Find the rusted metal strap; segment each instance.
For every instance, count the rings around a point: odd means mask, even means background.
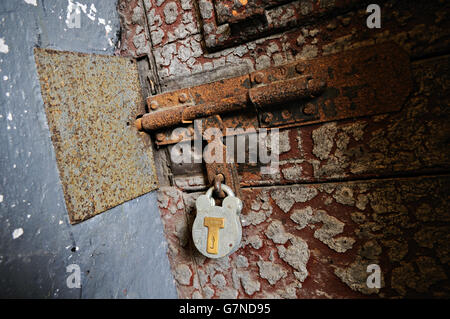
[[[136,121],[136,125],[139,130],[151,131],[183,125],[198,118],[219,114],[223,115],[222,119],[227,126],[235,124],[239,127],[247,127],[245,115],[252,114],[256,121],[256,128],[291,127],[399,111],[412,88],[412,82],[409,57],[396,43],[385,43],[377,45],[351,50],[306,61],[299,61],[255,72],[242,76],[148,97],[147,101],[152,111]],[[174,143],[173,139],[156,142],[160,145]],[[182,139],[193,139],[187,136]]]
[[[45,110],[57,161],[69,219],[72,224],[78,223],[118,205],[156,189],[158,184],[150,138],[147,134],[139,133],[131,124],[137,115],[145,111],[144,102],[142,98],[137,64],[132,60],[118,57],[67,52],[36,48],[34,52]]]
[[[287,80],[281,80],[258,87],[250,89],[235,96],[224,98],[214,102],[205,103],[197,105],[181,105],[170,108],[161,109],[158,111],[147,114],[140,118],[136,122],[136,127],[140,130],[151,131],[174,126],[187,122],[191,122],[196,119],[213,115],[228,113],[241,110],[248,108],[254,109],[253,105],[260,108],[267,107],[285,102],[310,98],[322,92],[326,85],[323,81],[311,79],[309,76],[300,76],[295,78]]]
[[[222,173],[218,173],[214,178],[214,189],[219,196],[219,197],[224,198],[226,194],[225,193],[222,189],[222,182],[223,184],[225,179]]]
[[[310,76],[300,76],[292,79],[278,81],[268,84],[256,87],[249,90],[249,94],[250,100],[258,109],[262,109],[270,107],[273,105],[279,105],[284,103],[288,103],[292,101],[306,99],[310,99],[322,93],[326,87],[326,82],[319,79],[314,79]]]
[[[225,184],[231,188],[236,196],[240,198],[241,195],[239,179],[236,166],[234,163],[227,163],[226,158],[226,147],[220,139],[216,137],[214,140],[209,140],[208,143],[215,143],[220,144],[215,148],[223,152],[223,161],[219,162],[205,163],[209,185],[214,185],[216,184],[218,176],[220,173],[223,177],[223,181],[221,183]],[[224,126],[220,116],[216,115],[202,119],[202,124],[203,130],[207,130],[209,128],[217,128],[224,132]],[[223,198],[225,194],[221,194],[219,189],[219,197]]]
[[[240,96],[223,99],[214,103],[207,103],[198,105],[186,106],[182,105],[167,109],[163,109],[152,113],[148,113],[136,121],[136,127],[141,130],[151,131],[174,126],[193,121],[193,120],[217,114],[221,114],[239,110],[246,107],[248,98],[244,95]]]

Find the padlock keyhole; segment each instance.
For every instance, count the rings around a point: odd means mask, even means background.
[[[211,254],[218,254],[218,252],[219,229],[220,229],[224,228],[225,224],[225,219],[223,218],[211,217],[205,217],[204,220],[204,226],[208,227],[207,242],[207,252]]]

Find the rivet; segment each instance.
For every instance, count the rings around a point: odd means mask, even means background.
[[[297,72],[297,73],[301,74],[304,73],[304,72],[306,68],[304,64],[300,63],[298,64],[297,64],[295,68]]]
[[[289,119],[291,116],[291,112],[288,110],[283,110],[281,114],[282,118],[285,119]]]
[[[188,98],[186,94],[185,93],[181,93],[178,98],[178,99],[180,103],[184,103],[187,102]]]
[[[273,114],[269,112],[265,113],[264,113],[262,118],[263,122],[267,124],[271,122],[273,118]]]
[[[308,89],[312,88],[315,82],[313,78],[314,77],[309,76],[311,77],[308,77],[307,82],[307,87]]]
[[[255,74],[253,79],[255,83],[256,82],[258,84],[262,83],[264,79],[264,75],[262,73],[259,73]]]
[[[311,103],[309,103],[304,107],[303,112],[306,115],[311,115],[315,113],[315,106]]]
[[[163,133],[158,133],[156,136],[157,141],[160,142],[164,141],[166,137],[167,136]]]
[[[152,110],[156,110],[159,106],[158,102],[156,101],[151,101],[150,106],[150,107]]]

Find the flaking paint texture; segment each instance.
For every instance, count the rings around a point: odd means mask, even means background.
[[[366,3],[350,1],[294,1],[265,10],[268,24],[265,30],[249,23],[238,23],[240,18],[253,14],[237,2],[201,0],[195,1],[145,0],[127,2],[121,1],[122,24],[128,35],[120,54],[134,56],[145,47],[153,56],[162,91],[170,91],[236,76],[297,60],[306,60],[393,41],[405,51],[412,63],[413,91],[396,113],[319,124],[280,131],[280,171],[275,174],[262,176],[259,165],[238,164],[244,204],[242,215],[243,233],[242,247],[235,253],[218,261],[203,258],[192,246],[190,235],[195,198],[208,186],[201,167],[175,166],[173,187],[166,187],[159,192],[158,200],[169,248],[169,258],[180,298],[358,298],[449,297],[448,226],[448,173],[449,169],[448,90],[449,7],[446,1],[384,1],[380,4],[382,15],[382,29],[367,29]],[[366,283],[368,264],[380,264],[382,272],[382,289],[369,289]],[[248,114],[233,115],[231,122],[245,126],[250,123]],[[130,19],[131,12],[140,13],[143,18],[141,27]],[[147,30],[146,43],[135,38]],[[247,1],[249,6],[259,1]]]

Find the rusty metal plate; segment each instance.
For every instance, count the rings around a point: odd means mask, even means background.
[[[138,132],[132,124],[138,115],[146,110],[141,94],[137,66],[134,60],[111,56],[84,54],[35,48],[35,57],[47,119],[55,152],[69,217],[72,224],[80,222],[115,206],[156,189],[158,185],[149,136]]]
[[[280,103],[278,108],[261,108],[262,112],[258,113],[262,127],[289,127],[379,114],[399,111],[412,89],[412,80],[410,60],[406,52],[394,43],[383,44],[356,49],[337,54],[306,61],[300,61],[286,65],[251,73],[252,85],[258,87],[264,92],[265,87],[282,80],[287,83],[286,79],[302,76],[307,78],[312,82],[316,81],[325,83],[326,87],[322,92],[313,96],[309,99]],[[283,95],[283,90],[289,90],[287,86],[280,90],[279,95]],[[259,81],[255,81],[256,77],[260,77]]]
[[[147,99],[152,111],[136,121],[136,126],[139,130],[154,131],[190,123],[196,119],[216,114],[223,114],[223,122],[226,128],[284,128],[387,113],[399,111],[412,89],[411,65],[408,54],[394,43],[388,42],[382,44],[355,49],[310,60],[300,60],[279,66],[265,69],[246,75],[152,96]],[[193,130],[190,126],[186,133],[175,137],[168,131],[157,133],[157,145],[171,144],[194,138]]]
[[[215,102],[219,100],[234,97],[238,95],[246,94],[247,91],[250,87],[250,82],[247,75],[236,77],[196,86],[164,93],[153,96],[150,96],[146,99],[148,104],[152,110],[158,110],[162,108],[168,108],[178,106],[188,106],[208,103]]]
[[[181,124],[179,111],[186,110],[194,110],[195,106],[208,105],[208,109],[212,111],[218,107],[217,101],[231,102],[237,100],[242,102],[247,100],[248,90],[250,86],[249,74],[245,75],[196,86],[177,90],[147,97],[147,103],[151,109],[149,114],[153,117],[158,114],[162,115],[159,124],[163,124],[164,127],[172,125]],[[241,127],[245,129],[258,126],[258,120],[255,112],[250,112],[246,111],[228,113],[226,122],[224,120],[225,127],[230,128]],[[188,124],[189,121],[183,121],[185,125],[192,133],[192,135],[180,136],[172,136],[172,129],[162,130],[157,135],[156,145],[162,145],[173,144],[181,141],[192,140],[194,129],[192,124]],[[244,118],[246,124],[241,124]],[[168,112],[173,112],[170,117]]]

